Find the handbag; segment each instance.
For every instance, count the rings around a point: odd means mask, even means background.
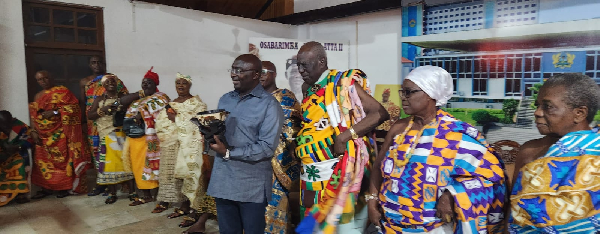
[[[145,125],[144,121],[141,121],[141,123],[138,123],[135,118],[125,118],[123,121],[123,130],[126,136],[133,138],[139,138],[145,135]]]
[[[113,127],[119,127],[123,126],[126,112],[124,111],[117,111],[113,116]]]

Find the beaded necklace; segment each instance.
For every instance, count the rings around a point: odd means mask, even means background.
[[[398,159],[398,150],[396,150],[396,149],[391,152],[396,166],[400,168],[400,167],[404,167],[408,163],[412,156],[415,149],[418,144],[419,140],[427,126],[433,126],[437,124],[437,118],[432,122],[426,125],[418,132],[413,141],[410,145],[409,151],[405,152],[406,156],[402,159]],[[404,131],[401,135],[398,142],[396,143],[402,144],[404,141],[407,134],[410,130],[412,127],[414,123],[414,116],[413,116]]]

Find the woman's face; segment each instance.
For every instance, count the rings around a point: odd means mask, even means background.
[[[542,87],[535,102],[537,107],[534,113],[536,126],[541,135],[546,135],[563,136],[572,131],[571,129],[576,125],[575,120],[576,116],[575,109],[571,107],[564,102],[565,98],[566,90],[564,86],[560,86],[556,87]]]
[[[176,90],[179,96],[188,96],[190,93],[191,83],[184,79],[177,79],[176,82]]]
[[[156,85],[153,80],[146,78],[144,78],[141,85],[142,89],[147,94],[154,94],[156,91]]]
[[[117,91],[117,82],[115,78],[113,77],[109,77],[103,82],[102,86],[106,89],[105,90],[109,92],[113,92]]]
[[[432,100],[424,91],[413,82],[411,80],[405,79],[400,90],[399,90],[401,98],[403,111],[409,115],[414,115],[422,112],[427,110],[428,106]]]

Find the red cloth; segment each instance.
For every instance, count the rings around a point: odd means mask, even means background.
[[[152,73],[153,65],[150,70],[148,70],[146,74],[145,73],[144,78],[147,78],[153,80],[158,87],[159,83],[159,75],[157,73],[153,72]]]
[[[39,136],[42,141],[42,145],[36,145],[34,161],[31,179],[32,183],[44,188],[52,190],[73,190],[78,193],[83,193],[87,192],[85,180],[85,176],[90,160],[90,154],[88,150],[86,142],[83,137],[81,127],[81,113],[78,100],[65,86],[57,86],[43,92],[43,95],[29,105],[30,113],[32,120],[32,124],[38,132]],[[49,111],[52,110],[58,110],[59,114],[47,120],[41,118],[40,111]]]

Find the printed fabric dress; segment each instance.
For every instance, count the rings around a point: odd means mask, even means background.
[[[272,198],[266,208],[266,224],[265,233],[276,233],[280,234],[287,233],[293,233],[291,225],[291,219],[289,211],[289,204],[288,195],[293,186],[299,186],[298,182],[300,173],[300,162],[289,153],[289,148],[300,127],[301,121],[300,104],[296,99],[294,94],[290,91],[286,89],[277,89],[272,94],[277,100],[281,104],[285,118],[280,142],[271,161],[274,175],[273,179]]]
[[[549,148],[545,155],[525,165],[519,172],[515,180],[510,198],[511,202],[511,217],[509,221],[510,225],[509,229],[510,233],[600,233],[600,135],[599,131],[600,125],[590,130],[572,132],[565,135]]]
[[[6,205],[20,193],[29,193],[29,188],[27,178],[26,167],[29,166],[29,160],[28,149],[32,147],[33,142],[30,136],[31,131],[29,127],[18,119],[13,118],[11,131],[8,136],[4,132],[0,132],[0,146],[7,145],[20,146],[22,149],[11,155],[8,154],[3,147],[0,147],[0,159],[7,159],[4,161],[0,162],[0,206]]]

